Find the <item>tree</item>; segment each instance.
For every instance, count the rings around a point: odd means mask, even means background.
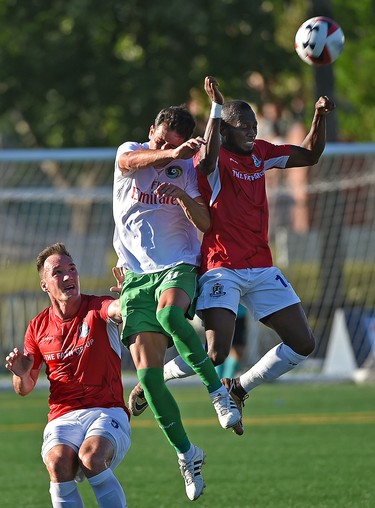
[[[4,145],[34,146],[105,146],[118,144],[124,138],[137,139],[146,135],[148,127],[159,109],[168,104],[185,102],[195,97],[201,102],[203,77],[210,72],[218,77],[225,93],[255,101],[260,101],[260,92],[247,80],[254,70],[261,73],[266,83],[275,80],[293,60],[287,52],[275,43],[275,25],[274,12],[266,2],[256,0],[250,3],[240,0],[201,1],[198,5],[180,0],[173,2],[162,0],[145,8],[142,2],[111,0],[93,5],[87,0],[56,0],[47,9],[43,0],[13,1],[1,6],[0,20],[4,28],[0,35],[1,84],[0,125],[5,138]]]
[[[0,98],[0,125],[3,146],[48,147],[115,146],[124,139],[140,139],[147,136],[148,126],[160,108],[170,104],[178,104],[194,100],[198,115],[206,117],[206,100],[202,90],[204,75],[211,74],[217,76],[226,97],[239,97],[255,103],[275,99],[286,104],[298,93],[310,107],[315,100],[311,84],[312,69],[299,60],[294,51],[294,36],[298,27],[307,16],[307,3],[303,0],[287,0],[282,3],[263,0],[223,0],[194,2],[161,0],[147,5],[137,0],[107,0],[103,2],[84,0],[57,0],[47,3],[42,0],[4,0],[0,5]],[[372,2],[368,0],[353,3],[349,0],[332,0],[334,15],[343,28],[347,38],[344,52],[335,66],[341,137],[356,140],[375,140],[375,90],[372,69],[374,38],[372,23]],[[351,83],[356,75],[356,87]]]

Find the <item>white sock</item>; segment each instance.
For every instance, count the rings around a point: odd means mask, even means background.
[[[72,481],[57,483],[50,482],[50,488],[49,490],[51,497],[52,504],[53,508],[84,508],[84,505],[82,499],[78,490],[76,482],[73,479]]]
[[[189,366],[185,362],[179,354],[178,356],[168,362],[164,366],[164,381],[166,382],[172,379],[177,379],[189,377],[195,375],[195,371]],[[205,344],[202,344],[202,347],[205,348]]]
[[[301,362],[307,358],[295,352],[288,346],[282,343],[269,350],[253,367],[239,377],[240,383],[246,392],[250,391],[261,383],[274,380],[283,374],[293,369]]]
[[[93,477],[87,478],[94,492],[100,508],[127,508],[126,497],[121,485],[114,474],[112,470],[109,468]]]
[[[187,452],[183,453],[179,453],[177,454],[179,459],[183,460],[186,462],[190,461],[193,456],[195,452],[195,446],[192,444],[191,444],[189,449]]]
[[[220,388],[214,391],[209,393],[210,398],[213,400],[216,396],[220,394],[223,395],[228,395],[228,392],[224,385],[221,385]]]

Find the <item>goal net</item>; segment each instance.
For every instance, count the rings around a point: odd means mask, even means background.
[[[352,366],[361,367],[371,362],[375,332],[375,144],[337,144],[328,144],[320,162],[314,167],[268,172],[268,194],[270,206],[270,240],[276,264],[290,281],[300,297],[317,341],[316,351],[302,368],[320,374],[326,372],[340,376]],[[109,294],[108,288],[113,284],[111,270],[116,261],[112,246],[113,223],[112,210],[112,184],[115,149],[71,149],[67,150],[4,150],[0,152],[0,269],[1,273],[0,334],[0,348],[3,356],[15,346],[21,346],[28,321],[48,304],[48,298],[40,291],[34,258],[44,247],[57,241],[65,243],[79,267],[84,292]],[[279,339],[269,330],[247,316],[248,345],[243,368],[255,361]],[[346,357],[339,353],[342,348],[345,339]]]

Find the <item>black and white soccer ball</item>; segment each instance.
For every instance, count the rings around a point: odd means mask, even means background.
[[[333,63],[339,56],[343,50],[345,39],[344,34],[340,26],[333,20],[327,17],[320,16],[309,19],[302,24],[298,30],[295,37],[295,49],[297,53],[303,61],[310,65],[328,65]]]

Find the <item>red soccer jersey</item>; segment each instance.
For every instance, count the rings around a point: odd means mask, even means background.
[[[33,369],[39,369],[44,361],[46,365],[46,373],[50,383],[49,411],[48,420],[50,421],[70,411],[95,407],[122,407],[128,412],[124,403],[121,373],[121,345],[117,325],[108,318],[108,307],[113,300],[109,297],[82,295],[81,306],[75,318],[63,320],[56,316],[51,306],[44,310],[30,322],[25,335],[25,352],[35,355]]]
[[[263,140],[255,140],[253,152],[249,155],[238,155],[220,147],[218,168],[208,176],[204,176],[198,171],[199,188],[202,196],[210,206],[212,226],[204,235],[202,246],[202,255],[201,274],[212,268],[225,267],[234,269],[271,267],[273,263],[268,241],[268,221],[269,215],[267,198],[265,186],[265,171],[273,167],[284,168],[290,155],[290,145],[275,145]],[[197,166],[199,153],[194,160]]]

